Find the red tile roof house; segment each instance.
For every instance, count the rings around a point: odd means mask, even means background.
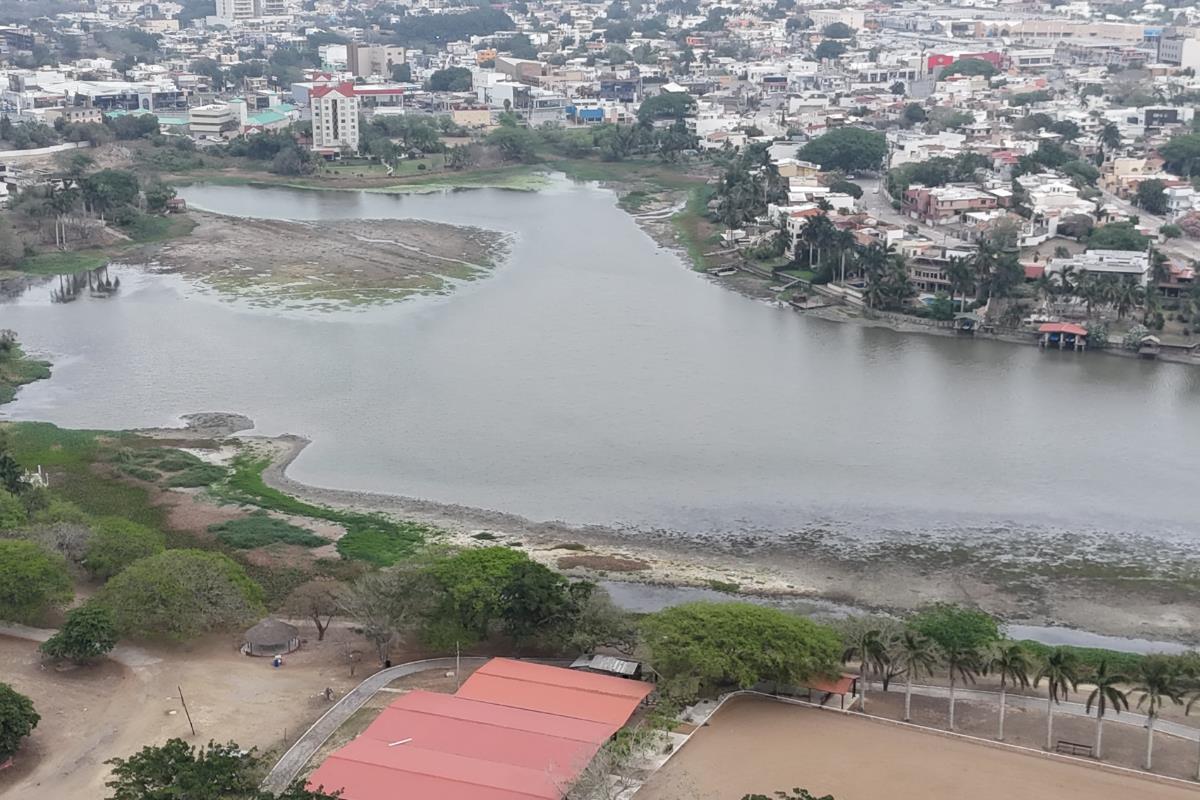
[[[624,726],[652,689],[649,683],[500,658],[491,660],[468,678],[454,696],[417,690],[399,697],[358,737],[334,753],[309,777],[308,786],[331,792],[340,789],[345,800],[559,800],[605,742]]]

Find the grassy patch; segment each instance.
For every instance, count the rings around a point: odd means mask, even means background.
[[[711,227],[706,218],[708,203],[715,193],[715,188],[706,185],[694,187],[690,192],[685,208],[672,217],[672,223],[695,269],[702,271],[707,268],[704,254],[712,235]]]
[[[155,470],[134,464],[126,464],[119,467],[121,472],[131,477],[148,482],[156,482],[161,478],[161,474]]]
[[[170,488],[192,488],[210,486],[222,480],[228,475],[228,471],[222,466],[210,464],[200,464],[183,469],[167,479],[164,485]]]
[[[715,591],[730,594],[735,594],[739,592],[741,586],[737,583],[711,579],[707,581],[708,587]]]
[[[564,542],[556,545],[549,549],[556,550],[565,550],[579,552],[587,551],[588,547],[582,543],[574,542]]]
[[[27,358],[19,346],[14,344],[0,356],[0,405],[9,402],[14,398],[19,387],[33,382],[50,377],[50,362]]]
[[[389,566],[412,554],[428,535],[437,532],[432,526],[394,521],[383,515],[346,511],[311,504],[267,486],[262,477],[262,472],[270,463],[270,459],[245,454],[235,457],[233,474],[222,484],[214,488],[215,495],[231,502],[243,503],[270,510],[334,522],[343,526],[347,532],[337,543],[337,550],[346,558],[359,559],[378,566]]]
[[[42,466],[60,479],[54,481],[55,493],[91,516],[119,516],[162,531],[166,528],[164,509],[150,505],[147,489],[120,480],[112,471],[93,468],[102,447],[137,439],[135,434],[113,434],[94,431],[63,429],[48,423],[22,422],[4,424],[11,453],[18,462],[30,469]]]
[[[487,541],[494,541],[499,539],[500,537],[490,532],[484,531],[470,535],[472,539]]]
[[[225,544],[236,549],[252,549],[278,543],[314,547],[326,544],[327,540],[313,534],[305,529],[268,515],[264,512],[259,512],[245,518],[210,526],[209,531],[216,534],[217,538]]]
[[[69,252],[52,251],[25,257],[16,267],[17,271],[29,274],[46,275],[73,274],[102,267],[139,246],[168,240],[189,234],[196,224],[191,218],[184,215],[165,216],[143,215],[122,230],[130,237],[131,241],[102,248],[93,248]]]

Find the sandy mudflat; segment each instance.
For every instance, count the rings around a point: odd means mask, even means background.
[[[264,304],[279,305],[308,302],[339,305],[380,302],[416,294],[448,291],[454,281],[475,279],[501,260],[506,252],[504,235],[494,231],[418,220],[349,220],[306,222],[242,218],[192,211],[197,227],[189,236],[165,243],[157,253],[158,268],[196,278],[222,292],[254,299]]]

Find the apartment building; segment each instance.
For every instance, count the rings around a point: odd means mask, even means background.
[[[358,116],[359,104],[353,84],[345,83],[335,86],[320,86],[313,89],[310,93],[314,150],[329,152],[348,150],[357,150],[359,142]]]

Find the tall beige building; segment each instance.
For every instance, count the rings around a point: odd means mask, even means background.
[[[358,118],[359,104],[353,84],[345,83],[335,86],[322,86],[314,88],[310,94],[314,150],[357,150],[359,142]]]

